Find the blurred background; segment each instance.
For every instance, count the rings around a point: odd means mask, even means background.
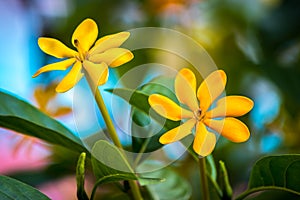
[[[95,20],[99,27],[100,36],[140,27],[164,27],[179,31],[191,37],[206,49],[218,67],[225,70],[228,76],[228,83],[226,87],[227,94],[239,94],[247,96],[254,100],[255,106],[251,113],[241,119],[248,124],[251,131],[251,138],[248,142],[241,144],[234,144],[220,137],[213,155],[216,161],[221,160],[225,161],[235,193],[239,193],[246,189],[251,167],[257,159],[265,155],[292,153],[299,153],[300,149],[300,15],[300,0],[294,0],[134,0],[130,1],[122,0],[101,1],[93,0],[77,1],[67,0],[5,0],[0,2],[0,23],[1,27],[0,36],[0,51],[1,55],[0,64],[0,88],[15,94],[38,107],[43,108],[36,91],[42,92],[42,96],[48,97],[49,103],[47,112],[58,105],[62,107],[57,118],[75,132],[71,111],[72,105],[72,91],[62,94],[49,94],[51,87],[45,87],[54,81],[61,80],[65,73],[48,72],[35,79],[31,78],[32,74],[42,66],[55,60],[41,52],[37,44],[37,37],[46,36],[56,38],[71,47],[70,38],[76,26],[84,19],[89,17]],[[24,140],[15,133],[2,129],[0,136],[0,159],[5,161],[0,164],[0,173],[15,177],[39,188],[54,199],[75,199],[75,190],[76,182],[72,175],[75,169],[69,167],[68,162],[75,166],[76,156],[68,156],[64,149],[51,149],[40,141]],[[191,158],[187,156],[176,163],[177,170],[191,181],[193,191],[191,199],[199,199],[200,195],[198,173]],[[136,56],[134,61],[124,66],[123,70],[138,63],[147,63],[143,56]],[[60,191],[52,186],[62,184],[64,188],[71,188]],[[114,72],[116,77],[123,72],[121,67]],[[280,198],[285,194],[277,193],[275,197]],[[72,196],[65,197],[69,190]],[[263,196],[256,199],[268,198]],[[186,169],[181,172],[181,168]]]

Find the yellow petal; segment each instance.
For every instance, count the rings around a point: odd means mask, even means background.
[[[83,77],[83,73],[81,73],[82,63],[77,61],[74,65],[70,71],[63,79],[58,85],[56,88],[56,91],[60,93],[61,93],[65,92],[69,90],[76,85],[77,82]]]
[[[224,71],[222,70],[218,70],[213,72],[203,81],[198,89],[197,94],[197,96],[200,102],[200,107],[202,111],[202,112],[206,112],[206,111],[211,105],[214,100],[221,95],[221,94],[224,90],[226,83],[226,75]]]
[[[94,47],[91,49],[89,53],[91,54],[95,54],[102,53],[107,50],[111,48],[117,48],[121,46],[128,38],[130,35],[130,33],[128,32],[122,32],[118,33],[105,36],[97,40]]]
[[[34,91],[34,97],[40,110],[44,111],[45,110],[48,103],[50,99],[50,98],[45,97],[45,95],[44,88],[42,87],[36,87]]]
[[[66,58],[75,57],[78,53],[64,45],[63,43],[56,39],[43,37],[40,37],[38,40],[38,44],[42,51],[43,51],[48,54],[57,58]]]
[[[69,59],[68,59],[58,62],[50,64],[47,65],[41,68],[32,76],[33,78],[41,74],[41,73],[55,70],[65,70],[72,65],[73,65],[73,64],[76,60],[75,58],[71,58]]]
[[[199,155],[204,157],[210,154],[213,150],[215,146],[216,142],[216,138],[215,134],[207,130],[206,126],[201,122],[199,122],[198,124],[197,122],[195,137],[194,141],[193,146],[194,151]]]
[[[248,128],[244,123],[237,119],[230,117],[226,117],[225,119],[221,120],[205,119],[204,122],[207,126],[216,131],[220,133],[221,135],[234,142],[242,142],[246,141],[250,137],[250,133]]]
[[[199,107],[196,96],[196,79],[194,73],[190,70],[186,68],[182,68],[184,69],[180,70],[175,79],[175,92],[177,97],[180,102],[188,106],[191,110],[195,111],[195,110],[199,109]]]
[[[74,32],[72,36],[72,44],[75,45],[73,46],[78,48],[79,44],[82,48],[86,53],[94,43],[96,41],[98,34],[98,28],[96,23],[91,19],[86,19],[78,25]]]
[[[89,58],[89,60],[95,63],[99,63],[104,62],[108,65],[112,67],[117,67],[133,59],[134,56],[133,56],[132,52],[126,49],[122,48],[112,48],[110,49],[109,49],[103,53],[97,54],[92,54]]]
[[[183,108],[182,108],[174,102],[168,98],[164,96],[157,94],[153,94],[149,96],[148,101],[150,105],[157,113],[166,118],[171,120],[176,121],[186,118],[191,118],[193,117],[193,113]]]
[[[108,77],[108,66],[103,62],[99,64],[96,64],[87,60],[86,59],[83,63],[83,66],[89,77],[93,82],[94,87],[95,86],[98,86],[103,84],[107,81]]]
[[[224,97],[217,101],[217,104],[215,108],[206,113],[206,117],[210,118],[223,117],[227,116],[230,117],[238,117],[244,115],[250,111],[253,107],[254,104],[252,100],[246,97],[242,96],[226,96],[228,97]]]
[[[175,128],[170,130],[165,133],[160,137],[159,142],[163,144],[167,144],[170,143],[175,142],[185,137],[190,134],[192,130],[195,125],[196,121],[195,119],[190,119],[181,125]]]
[[[105,84],[107,82],[109,75],[109,71],[108,67],[106,67],[98,82],[98,86]]]
[[[51,113],[51,116],[54,117],[58,117],[66,115],[71,113],[72,111],[73,110],[69,107],[59,107],[55,112]]]
[[[34,97],[37,103],[38,107],[41,111],[46,111],[46,108],[50,100],[54,98],[57,94],[54,90],[57,84],[53,82],[53,83],[48,84],[46,88],[41,86],[36,87],[34,91]]]

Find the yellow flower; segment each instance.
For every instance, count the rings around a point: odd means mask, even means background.
[[[37,106],[39,109],[39,110],[52,117],[61,117],[65,115],[69,114],[73,111],[72,110],[70,107],[58,105],[51,107],[49,106],[57,96],[57,93],[55,93],[54,88],[57,86],[57,82],[53,82],[48,85],[49,86],[43,87],[45,86],[39,86],[35,88],[34,93],[34,98],[37,104]]]
[[[33,76],[33,78],[44,72],[56,70],[65,70],[72,66],[73,66],[69,73],[66,75],[56,88],[56,92],[65,92],[72,88],[82,78],[84,74],[88,76],[92,80],[94,85],[98,86],[104,84],[108,78],[108,66],[113,67],[117,67],[129,61],[133,58],[133,54],[128,50],[123,48],[119,48],[128,38],[130,34],[129,32],[122,32],[106,36],[96,40],[98,36],[98,31],[97,24],[91,19],[85,19],[75,30],[72,36],[72,44],[77,50],[77,51],[70,49],[57,39],[42,37],[38,38],[38,44],[42,51],[57,58],[67,58],[63,60],[52,64],[49,64],[39,69]]]
[[[190,134],[195,126],[195,137],[193,145],[193,148],[196,153],[202,156],[208,156],[213,150],[216,143],[216,135],[210,130],[214,130],[233,142],[244,142],[250,137],[250,133],[246,125],[233,117],[241,116],[249,112],[253,107],[253,101],[246,97],[242,96],[226,96],[218,99],[225,89],[226,81],[226,75],[224,71],[218,70],[211,73],[201,84],[198,89],[196,95],[196,79],[194,73],[190,70],[184,67],[177,75],[175,79],[175,93],[179,102],[185,105],[186,108],[181,107],[169,98],[158,94],[151,94],[148,100],[150,105],[157,113],[166,118],[175,121],[184,120],[184,123],[177,127],[163,134],[159,139],[160,143],[165,144],[171,143],[179,140]]]
[[[52,117],[61,117],[66,115],[71,114],[72,110],[70,107],[58,105],[56,109],[53,109],[53,108],[49,106],[57,96],[57,92],[56,94],[54,91],[55,86],[56,88],[57,82],[50,83],[47,87],[41,86],[36,87],[34,91],[34,98],[37,104],[37,108],[44,113]],[[27,151],[28,155],[29,155],[34,146],[38,145],[45,148],[48,148],[45,142],[37,138],[30,136],[17,133],[16,136],[18,140],[16,144],[14,146],[13,155],[15,155],[19,152],[20,152],[22,147],[27,147]]]

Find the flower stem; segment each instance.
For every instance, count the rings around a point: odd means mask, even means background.
[[[107,109],[105,105],[101,94],[99,90],[97,89],[95,92],[95,99],[100,110],[106,125],[111,138],[113,142],[118,148],[122,148],[122,146],[119,139],[114,126]]]
[[[199,162],[200,176],[201,183],[202,189],[202,199],[204,200],[208,200],[210,199],[209,196],[208,183],[206,175],[206,161],[204,156],[203,158],[199,158]]]
[[[117,134],[116,130],[114,126],[111,118],[106,107],[103,99],[101,94],[99,90],[92,81],[87,74],[86,78],[93,93],[94,91],[94,96],[97,104],[100,110],[104,120],[107,127],[108,132],[113,142],[118,148],[123,149],[123,148]],[[136,200],[141,200],[143,199],[140,192],[139,187],[136,181],[132,180],[129,180],[129,184],[133,195],[133,198]]]

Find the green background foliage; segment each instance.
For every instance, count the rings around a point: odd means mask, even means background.
[[[186,34],[191,37],[206,49],[218,67],[225,70],[229,78],[226,88],[227,94],[242,94],[253,98],[255,102],[255,110],[259,105],[256,96],[258,92],[255,83],[262,80],[268,83],[280,98],[279,112],[274,114],[259,130],[254,123],[258,121],[264,121],[263,117],[251,119],[252,113],[242,118],[249,126],[251,131],[251,139],[246,143],[234,145],[221,137],[214,152],[215,161],[222,160],[226,163],[229,179],[233,189],[235,198],[247,190],[247,182],[249,191],[271,186],[299,193],[297,178],[298,170],[298,155],[274,156],[268,156],[275,154],[295,154],[300,152],[300,129],[300,69],[299,65],[300,45],[299,41],[300,29],[298,20],[300,16],[300,2],[296,0],[251,0],[247,1],[239,0],[212,0],[194,4],[190,1],[176,1],[172,3],[180,9],[170,14],[167,10],[168,6],[165,1],[143,0],[128,1],[122,0],[105,1],[91,0],[83,1],[70,1],[70,9],[65,16],[41,16],[42,25],[40,34],[35,36],[35,43],[38,36],[47,36],[57,38],[71,47],[70,37],[75,27],[84,19],[88,17],[93,18],[100,26],[100,36],[139,27],[164,27],[174,29]],[[54,162],[45,169],[38,171],[28,171],[8,174],[34,186],[64,175],[75,173],[75,167],[78,154],[83,151],[87,152],[86,167],[90,172],[93,164],[94,173],[98,179],[104,176],[95,170],[95,160],[76,135],[62,124],[47,116],[15,95],[0,91],[0,125],[18,132],[40,138],[54,145],[52,158]],[[199,199],[200,194],[199,175],[193,157],[185,155],[173,166],[176,170],[176,178],[168,172],[157,172],[162,179],[171,176],[170,180],[184,179],[183,183],[190,182],[189,186],[183,184],[186,194],[190,194],[190,199]],[[156,90],[164,94],[173,92],[151,83],[140,87],[136,95],[128,103],[133,106],[132,110],[133,120],[140,125],[147,124],[149,119],[147,115],[149,107],[146,101],[147,95]],[[109,72],[117,77],[122,75],[133,67],[155,60],[153,51],[134,51],[135,59],[123,66]],[[155,135],[147,143],[146,147],[142,150],[145,140],[133,138],[133,145],[125,147],[133,152],[152,151],[162,146],[157,142],[159,135]],[[298,199],[297,195],[284,192],[266,192],[252,198],[257,199]],[[271,134],[280,137],[280,144],[275,148],[267,152],[262,150],[267,143],[261,142]],[[36,81],[45,84],[54,78],[54,72],[40,76]],[[132,173],[114,180],[123,180],[136,177]],[[120,89],[115,91],[117,95],[122,96],[128,89]],[[158,189],[167,190],[169,185],[161,182]],[[117,198],[129,198],[125,193],[116,194]],[[49,64],[49,57],[43,55],[43,64]],[[28,3],[24,7],[37,9],[35,4]],[[142,80],[151,72],[147,71],[138,78]],[[272,99],[265,98],[266,104],[271,103]],[[35,71],[41,66],[37,66],[30,71]],[[266,157],[256,162],[262,155]],[[188,13],[201,13],[195,15]],[[188,186],[192,189],[190,193]]]

